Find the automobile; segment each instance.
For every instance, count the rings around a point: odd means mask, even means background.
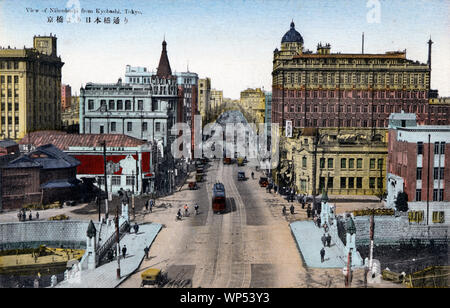
[[[265,187],[269,184],[268,179],[267,177],[260,177],[259,182],[260,187]]]
[[[239,171],[237,177],[238,177],[238,181],[243,181],[241,180],[245,181],[246,179],[246,177],[245,172],[241,171]]]
[[[141,287],[143,287],[146,285],[153,285],[159,287],[164,285],[167,279],[166,275],[164,275],[160,269],[154,268],[150,268],[141,273],[141,278],[142,282],[141,283]]]
[[[237,160],[237,165],[239,166],[243,166],[244,164],[244,158],[240,157],[238,157]]]
[[[226,156],[223,160],[224,164],[231,164],[231,158],[227,157]]]

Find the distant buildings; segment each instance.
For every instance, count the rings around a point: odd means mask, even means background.
[[[198,84],[198,106],[199,112],[202,117],[202,119],[203,123],[207,123],[209,120],[209,116],[211,113],[210,98],[211,100],[211,79],[207,77],[203,79],[199,79]]]
[[[75,200],[79,197],[79,189],[78,185],[80,181],[76,179],[76,170],[80,162],[76,159],[66,154],[51,144],[45,144],[11,161],[7,164],[1,167],[1,209],[19,209],[28,204],[48,204],[56,201]]]
[[[27,132],[45,129],[59,129],[61,125],[61,69],[64,64],[57,54],[57,36],[33,36],[33,48],[13,49],[9,47],[0,49],[0,103],[1,115],[0,120],[1,138],[9,138],[17,140],[23,137]]]
[[[198,81],[199,79],[197,74],[192,72],[186,72],[174,73],[177,77],[177,84],[182,88],[183,92],[183,114],[182,118],[177,118],[177,122],[187,123],[192,128],[191,122],[193,121],[193,116],[198,113]]]
[[[265,111],[265,102],[266,96],[264,92],[260,88],[252,89],[248,88],[240,93],[240,103],[242,107],[247,112],[250,117],[250,121],[256,124],[260,123],[264,123]]]
[[[72,93],[70,85],[65,85],[64,83],[61,87],[61,106],[62,112],[71,107],[72,104],[71,103]]]
[[[417,125],[415,114],[407,113],[397,113],[390,116],[387,172],[387,206],[394,207],[399,192],[406,192],[408,199],[408,206],[411,211],[420,212],[416,221],[429,224],[436,223],[450,223],[450,125]]]

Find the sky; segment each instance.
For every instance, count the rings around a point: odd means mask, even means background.
[[[450,68],[450,0],[444,0],[148,0],[144,1],[122,0],[103,1],[85,0],[0,0],[0,46],[21,48],[32,47],[34,35],[56,35],[58,39],[58,53],[65,64],[62,71],[62,82],[71,85],[73,93],[79,93],[79,88],[88,82],[112,83],[124,77],[126,65],[143,66],[156,71],[161,52],[161,43],[165,37],[172,72],[187,71],[196,72],[200,78],[211,77],[212,88],[223,90],[225,97],[237,99],[242,91],[248,88],[262,87],[266,90],[271,91],[273,50],[280,47],[282,37],[288,30],[292,20],[304,39],[305,48],[315,52],[318,42],[331,43],[331,52],[360,53],[362,32],[365,37],[365,53],[383,53],[387,51],[406,50],[408,59],[426,62],[428,50],[427,42],[431,36],[433,43],[431,88],[439,90],[440,96],[450,96],[449,72]],[[74,14],[50,12],[50,9],[65,9],[76,8],[93,11],[80,13],[81,22],[67,22],[67,17]],[[103,23],[105,17],[110,17],[111,24]],[[57,16],[62,16],[63,23],[56,23]],[[112,23],[115,16],[120,18],[119,24]],[[93,22],[98,16],[102,22],[98,24]],[[120,10],[120,15],[116,12],[104,10]],[[30,7],[39,12],[29,12]],[[91,24],[85,21],[91,16]],[[53,22],[49,22],[49,17],[53,17]]]

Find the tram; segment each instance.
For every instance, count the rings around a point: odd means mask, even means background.
[[[221,183],[217,183],[213,185],[212,196],[212,208],[213,212],[221,212],[225,211],[226,207],[226,199],[225,188],[223,184]]]

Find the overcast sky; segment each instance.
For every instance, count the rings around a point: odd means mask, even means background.
[[[190,71],[198,73],[200,77],[210,77],[214,88],[224,90],[224,97],[239,98],[239,92],[249,87],[261,87],[271,91],[273,50],[280,47],[281,38],[289,29],[290,21],[294,20],[297,29],[304,38],[305,48],[315,51],[318,42],[331,44],[332,52],[361,53],[361,34],[365,32],[365,53],[381,53],[394,50],[407,50],[407,59],[427,62],[427,42],[431,34],[433,42],[432,65],[432,88],[438,89],[441,96],[450,96],[449,72],[450,68],[450,0],[245,0],[170,0],[124,1],[64,0],[58,1],[0,0],[0,46],[31,47],[33,35],[57,34],[58,42],[58,52],[64,63],[62,81],[72,86],[73,92],[79,93],[79,88],[87,82],[116,82],[118,78],[124,76],[126,65],[143,66],[155,71],[159,61],[162,39],[166,38],[169,59],[173,71],[186,71],[188,64]],[[67,8],[91,9],[93,13],[81,13],[80,23],[67,23],[68,13],[51,13],[50,8],[61,9]],[[96,13],[96,9],[120,10],[120,14],[112,12],[102,14]],[[125,9],[139,11],[137,15],[125,14]],[[103,24],[104,17],[111,17],[111,24]],[[27,12],[26,8],[40,9],[38,13]],[[113,24],[113,17],[120,17],[120,24]],[[57,16],[63,16],[63,23],[56,23]],[[101,24],[94,23],[96,17],[100,17]],[[48,17],[54,17],[53,22],[48,22]],[[86,22],[86,17],[91,17],[91,23]]]

